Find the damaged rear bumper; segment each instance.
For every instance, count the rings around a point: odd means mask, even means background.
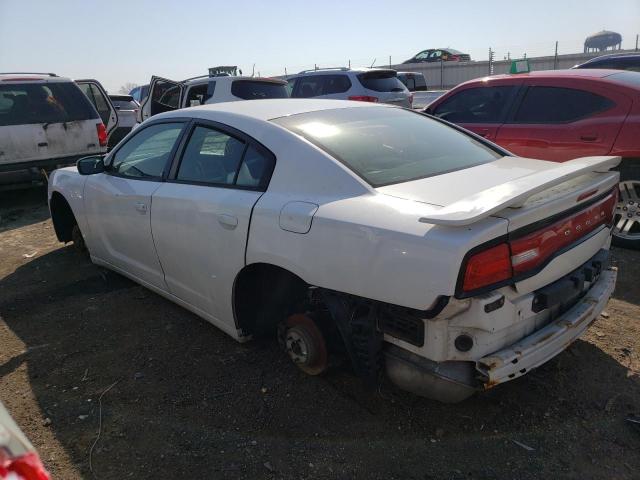
[[[593,323],[604,309],[615,288],[617,269],[605,267],[608,263],[608,251],[601,251],[581,268],[545,288],[538,290],[534,302],[534,309],[537,305],[556,310],[565,302],[572,302],[576,291],[584,292],[570,307],[545,326],[515,343],[476,360],[436,362],[394,345],[389,345],[385,350],[385,366],[388,377],[399,387],[419,395],[447,403],[459,402],[476,392],[519,377],[548,361],[563,351]],[[585,280],[593,283],[584,291]]]
[[[477,361],[477,369],[481,373],[485,389],[513,379],[525,374],[530,370],[539,366],[562,352],[588,328],[604,309],[615,287],[617,274],[615,269],[610,268],[602,271],[597,281],[575,305],[555,321],[518,342],[506,348],[484,357]]]

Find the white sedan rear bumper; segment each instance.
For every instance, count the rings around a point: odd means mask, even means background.
[[[588,328],[604,309],[615,287],[617,272],[614,268],[610,268],[602,271],[599,278],[582,299],[577,302],[573,307],[553,322],[518,342],[508,347],[484,357],[477,361],[477,368],[484,378],[485,389],[524,375],[530,370],[539,366],[563,351]]]

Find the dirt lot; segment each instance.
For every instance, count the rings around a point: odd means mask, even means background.
[[[272,341],[239,345],[205,321],[124,278],[100,270],[71,248],[57,244],[44,202],[45,191],[0,194],[0,397],[57,479],[96,478],[237,478],[532,479],[536,478],[615,479],[640,478],[640,431],[624,419],[640,415],[640,269],[640,252],[613,251],[620,272],[618,288],[605,316],[565,353],[529,375],[449,407],[405,393],[384,382],[377,391],[368,391],[349,371],[337,369],[321,377],[306,377],[286,360]],[[100,425],[100,398],[102,393],[102,432],[91,453]]]

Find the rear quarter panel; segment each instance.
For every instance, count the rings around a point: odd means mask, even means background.
[[[491,217],[465,227],[447,227],[430,225],[418,222],[423,209],[418,202],[399,199],[380,194],[369,194],[343,199],[314,198],[320,206],[314,217],[310,231],[306,234],[291,233],[280,228],[278,222],[279,211],[288,197],[267,193],[260,200],[254,210],[247,252],[247,263],[265,262],[280,266],[295,273],[309,284],[384,302],[422,310],[431,308],[439,295],[453,295],[463,257],[472,247],[507,233],[507,221]]]

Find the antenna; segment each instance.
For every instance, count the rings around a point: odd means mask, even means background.
[[[372,63],[371,64],[370,68],[374,68],[373,67],[376,61],[376,58],[374,58]]]

